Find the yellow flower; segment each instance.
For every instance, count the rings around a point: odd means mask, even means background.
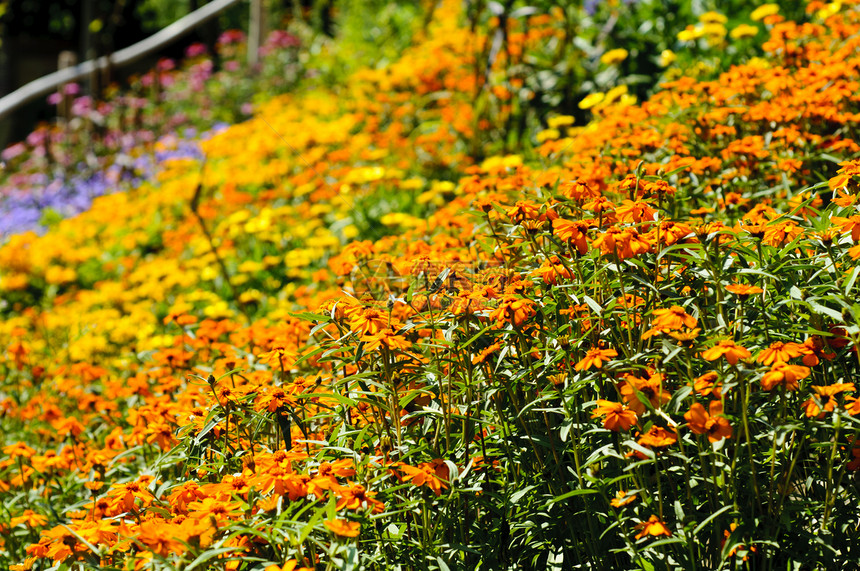
[[[624,61],[628,57],[629,53],[626,49],[621,48],[617,48],[609,51],[603,54],[600,60],[602,64],[609,65],[616,65]]]
[[[25,289],[28,284],[28,275],[21,273],[17,273],[0,277],[0,289],[7,291],[11,291]]]
[[[677,34],[677,40],[685,42],[693,41],[703,36],[703,28],[697,28],[692,26],[688,26],[685,30],[683,30]]]
[[[778,4],[774,3],[769,3],[760,6],[751,13],[750,18],[754,21],[760,21],[769,16],[777,14],[779,12],[779,8]]]
[[[732,30],[729,34],[731,38],[735,39],[750,38],[756,36],[758,33],[758,28],[754,26],[746,24],[740,24]]]
[[[72,282],[78,277],[74,269],[53,265],[48,267],[45,273],[45,279],[48,284],[59,284]]]
[[[715,39],[719,40],[725,37],[727,33],[725,26],[719,23],[708,23],[703,26],[702,30],[703,34],[708,36],[711,39]]]
[[[623,94],[619,100],[619,105],[625,107],[636,105],[638,101],[635,95],[627,94]]]
[[[349,240],[356,238],[359,234],[358,228],[354,225],[351,224],[345,227],[344,227],[342,231],[345,238]]]
[[[838,2],[833,2],[827,5],[816,13],[816,17],[821,20],[824,20],[837,13],[842,9],[842,3],[837,1]]]
[[[548,127],[552,129],[557,129],[558,127],[565,126],[573,125],[575,120],[574,117],[567,115],[560,115],[548,119]]]
[[[415,228],[422,223],[421,219],[409,215],[404,213],[390,213],[383,215],[380,219],[380,221],[383,225],[391,227],[398,226]]]
[[[546,129],[539,132],[536,136],[537,142],[542,143],[548,140],[552,140],[560,138],[560,133],[558,129]]]
[[[728,18],[724,15],[714,11],[710,11],[700,15],[699,20],[704,24],[724,24],[728,22]]]
[[[580,109],[589,109],[602,102],[605,97],[604,93],[596,92],[598,93],[593,93],[585,97],[578,105]]]
[[[606,94],[604,100],[604,104],[609,104],[615,101],[624,95],[628,93],[628,89],[626,85],[620,85],[609,90]]]
[[[675,53],[671,50],[667,49],[662,51],[658,60],[658,64],[662,67],[667,67],[671,65],[676,61],[677,57]]]

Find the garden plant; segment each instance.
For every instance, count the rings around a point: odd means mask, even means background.
[[[443,1],[378,11],[379,28],[363,25],[370,13],[340,12],[342,27],[333,39],[297,33],[273,48],[289,72],[281,95],[259,96],[199,120],[184,152],[153,159],[118,192],[104,192],[75,217],[52,216],[40,232],[11,233],[0,248],[0,565],[16,570],[577,569],[852,569],[860,567],[860,396],[856,384],[860,370],[860,9],[851,2],[737,6],[724,13],[683,7],[670,20],[651,2],[506,3]],[[189,89],[174,102],[148,103],[177,145],[183,109],[189,119],[202,90]],[[48,157],[23,144],[6,166],[37,174]],[[115,164],[116,148],[107,146],[92,168],[104,174]],[[194,58],[171,81],[184,86],[194,75]],[[241,85],[268,85],[273,72]],[[148,157],[135,141],[128,153]]]

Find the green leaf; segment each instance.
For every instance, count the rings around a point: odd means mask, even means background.
[[[847,296],[854,285],[857,279],[860,274],[860,266],[858,266],[853,269],[849,278],[846,283],[844,290],[845,295]]]
[[[585,495],[590,495],[599,493],[599,491],[595,489],[578,489],[566,493],[556,497],[547,502],[546,507],[550,506],[563,501],[570,498]]]
[[[586,303],[597,315],[601,315],[603,311],[602,307],[598,304],[595,300],[588,296],[583,296],[583,298]]]
[[[655,453],[651,450],[640,445],[636,442],[632,440],[628,440],[624,442],[624,445],[628,446],[641,453],[651,460],[655,459]]]
[[[733,505],[727,505],[712,514],[707,518],[697,525],[694,529],[692,533],[693,536],[698,536],[699,532],[703,530],[708,524],[723,513],[731,509],[732,509]]]
[[[199,565],[228,552],[242,550],[243,548],[239,546],[231,546],[214,549],[208,549],[195,559],[192,563],[185,567],[185,571],[191,571]]]
[[[539,486],[535,485],[530,485],[521,490],[518,491],[512,495],[509,501],[512,504],[517,504],[519,501],[521,499],[531,491]]]
[[[317,510],[308,522],[302,529],[297,541],[297,544],[301,545],[327,512],[328,510],[328,506],[324,506]]]

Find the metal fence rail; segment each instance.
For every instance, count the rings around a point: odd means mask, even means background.
[[[207,4],[173,23],[149,37],[133,45],[115,52],[109,56],[105,56],[51,73],[29,83],[0,99],[0,121],[24,104],[54,92],[65,84],[78,81],[85,78],[94,72],[109,68],[116,68],[133,63],[160,49],[192,31],[197,27],[218,15],[226,9],[243,0],[213,0]]]

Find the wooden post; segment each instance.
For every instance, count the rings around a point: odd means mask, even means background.
[[[58,115],[63,121],[68,122],[71,117],[71,103],[72,99],[66,92],[66,86],[71,83],[65,83],[59,87],[60,99],[57,105],[57,109]],[[66,69],[77,65],[77,55],[72,51],[67,50],[60,52],[58,59],[58,70]]]
[[[253,69],[259,62],[259,52],[262,42],[264,21],[263,0],[250,0],[250,12],[249,29],[247,41],[247,55],[249,67]]]

